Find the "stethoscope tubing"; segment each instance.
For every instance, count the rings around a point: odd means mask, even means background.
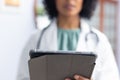
[[[96,46],[99,42],[99,38],[98,35],[94,32],[93,31],[91,27],[90,26],[90,30],[85,36],[85,42],[88,43],[86,42],[90,39],[88,39],[89,35],[91,35],[96,37]],[[42,38],[45,32],[50,26],[50,24],[48,27],[44,28],[41,32],[40,36],[37,43],[36,50],[39,49],[41,44]]]

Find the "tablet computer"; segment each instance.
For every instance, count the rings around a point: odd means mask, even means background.
[[[97,57],[94,53],[90,52],[82,52],[60,51],[53,52],[41,51],[32,50],[31,52],[30,50],[30,55],[31,59],[29,61],[29,68],[30,76],[30,80],[64,80],[65,77],[71,77],[72,79],[73,75],[78,74],[87,78],[91,78],[92,73],[95,65],[96,57]]]

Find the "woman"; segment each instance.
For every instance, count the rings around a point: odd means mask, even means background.
[[[48,28],[44,29],[43,31],[39,31],[33,35],[28,43],[28,44],[24,51],[21,59],[19,72],[18,77],[20,77],[16,80],[29,80],[28,69],[29,51],[32,49],[35,49],[36,47],[43,51],[43,50],[48,51],[56,51],[60,50],[71,51],[94,51],[98,56],[96,63],[96,64],[92,77],[93,80],[119,80],[119,76],[117,67],[110,44],[109,44],[108,40],[104,34],[95,29],[91,27],[86,23],[85,19],[90,19],[93,14],[93,12],[95,9],[97,2],[97,0],[44,0],[44,4],[49,16],[52,21]],[[73,77],[77,80],[90,80],[80,75],[76,75]],[[71,80],[70,78],[66,78],[65,80]],[[92,34],[93,35],[88,35],[88,34]],[[66,74],[65,77],[67,77]],[[85,37],[88,36],[87,38]],[[90,39],[88,38],[91,37]],[[40,37],[40,42],[39,40]]]

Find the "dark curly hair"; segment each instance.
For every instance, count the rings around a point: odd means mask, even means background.
[[[83,4],[82,11],[79,13],[80,17],[87,18],[85,19],[90,19],[93,14],[94,11],[96,7],[98,0],[83,0]],[[58,16],[58,12],[56,8],[55,0],[43,0],[43,3],[46,10],[48,14],[50,19],[54,19],[53,18]]]

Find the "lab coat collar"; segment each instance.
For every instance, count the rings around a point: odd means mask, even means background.
[[[46,46],[47,48],[45,49],[52,51],[58,51],[58,44],[57,40],[58,42],[57,37],[57,21],[55,18],[50,25],[49,28],[46,33],[50,35],[47,35],[46,38],[46,43],[44,44],[48,44],[50,45]],[[86,38],[84,38],[85,36],[90,30],[89,26],[84,19],[79,20],[82,22],[80,22],[81,24],[81,32],[79,38],[77,47],[76,51],[85,51],[86,50],[85,41],[84,39]]]

